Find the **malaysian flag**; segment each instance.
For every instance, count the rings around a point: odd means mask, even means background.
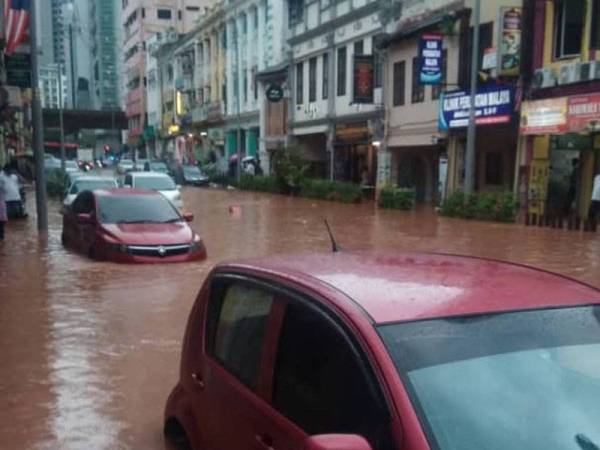
[[[5,0],[4,20],[5,26],[5,39],[6,41],[5,54],[8,55],[12,54],[18,46],[26,41],[28,37],[28,32],[30,12],[30,0]]]

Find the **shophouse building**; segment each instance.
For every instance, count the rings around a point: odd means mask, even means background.
[[[385,53],[385,140],[380,152],[380,185],[390,184],[415,190],[418,202],[440,203],[445,195],[464,186],[464,166],[468,118],[472,38],[473,30],[473,1],[431,0],[422,2],[405,2],[401,18],[381,42]],[[480,21],[480,52],[478,57],[477,126],[476,155],[476,191],[513,190],[516,152],[518,139],[518,115],[515,111],[515,95],[519,72],[518,67],[513,67],[510,71],[499,66],[503,57],[501,35],[505,15],[515,14],[520,38],[522,13],[521,2],[507,0],[500,5],[496,2],[482,2]],[[430,42],[438,46],[440,76],[438,82],[430,85],[423,82],[423,51]]]
[[[600,170],[600,72],[600,2],[590,0],[548,1],[532,0],[533,18],[531,23],[533,31],[531,82],[522,106],[521,121],[521,144],[518,161],[524,202],[527,208],[528,219],[556,223],[556,219],[569,218],[584,223],[590,206],[593,178]]]

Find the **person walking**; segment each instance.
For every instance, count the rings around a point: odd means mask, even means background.
[[[4,232],[5,224],[8,220],[6,208],[5,195],[5,177],[2,172],[0,175],[0,241],[4,241]]]
[[[3,173],[5,197],[6,209],[6,213],[9,219],[18,219],[23,217],[22,204],[22,200],[21,196],[18,175],[11,169],[7,171],[6,167]]]
[[[594,179],[593,187],[592,191],[591,204],[589,211],[589,220],[596,226],[597,222],[600,215],[600,170],[598,170]]]

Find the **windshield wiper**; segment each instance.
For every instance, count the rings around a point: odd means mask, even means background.
[[[183,221],[183,219],[181,218],[174,218],[159,222],[162,223],[175,223]]]
[[[580,433],[575,436],[575,440],[576,442],[582,450],[600,450],[600,447],[597,445],[592,441],[585,435]]]

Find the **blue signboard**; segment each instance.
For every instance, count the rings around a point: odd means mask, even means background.
[[[476,124],[481,125],[500,124],[510,122],[514,109],[514,90],[511,86],[495,85],[479,86],[475,100],[476,112]],[[440,99],[439,110],[439,127],[440,131],[446,131],[450,129],[463,128],[467,128],[469,121],[470,95],[464,91],[454,91],[443,93]]]
[[[430,33],[432,34],[425,34],[421,36],[419,51],[420,65],[419,75],[421,84],[432,85],[439,85],[442,81],[442,57],[443,35]]]

